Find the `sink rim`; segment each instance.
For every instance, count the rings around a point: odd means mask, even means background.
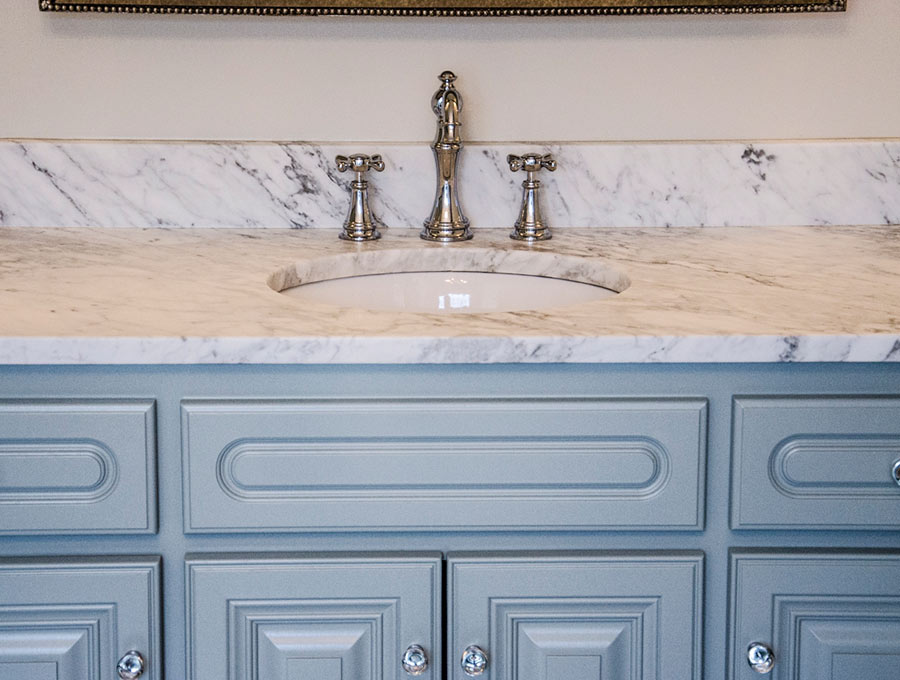
[[[305,284],[328,280],[380,274],[442,272],[515,274],[557,279],[602,287],[620,294],[631,286],[631,279],[620,267],[601,257],[563,254],[547,251],[542,251],[480,247],[439,246],[426,248],[397,248],[375,249],[300,259],[279,268],[268,276],[266,283],[276,293]]]

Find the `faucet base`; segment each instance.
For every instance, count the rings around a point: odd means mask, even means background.
[[[455,242],[469,240],[474,237],[467,223],[436,223],[426,222],[420,236],[423,240],[441,242]]]
[[[510,238],[514,240],[534,242],[535,241],[543,241],[550,240],[552,236],[550,228],[542,224],[536,224],[524,225],[517,223],[510,234]]]
[[[376,240],[381,238],[381,234],[375,226],[371,223],[367,224],[348,224],[344,225],[344,230],[339,234],[339,238],[343,240],[359,242]]]

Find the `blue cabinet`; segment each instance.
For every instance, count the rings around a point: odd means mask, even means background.
[[[479,676],[491,680],[747,680],[758,676],[747,660],[751,643],[773,651],[771,678],[897,680],[900,486],[890,475],[900,456],[900,364],[880,365],[709,365],[0,367],[0,680],[117,680],[116,662],[133,648],[148,661],[142,680],[389,679],[456,680]]]
[[[447,559],[448,581],[445,594],[441,581],[441,556],[422,554],[346,555],[208,555],[187,557],[187,609],[190,680],[287,680],[310,677],[319,680],[387,680],[413,675],[427,679],[444,677],[462,680],[471,677],[547,680],[642,678],[656,680],[672,677],[661,669],[678,668],[682,680],[700,679],[703,594],[703,555],[698,553],[539,553],[451,554]],[[421,667],[404,671],[404,657],[417,648]],[[445,676],[440,655],[445,630],[449,655]]]
[[[116,677],[117,663],[130,652],[141,656],[142,680],[162,680],[162,651],[160,641],[160,563],[158,558],[129,557],[85,558],[0,558],[0,675],[3,680],[97,680]]]

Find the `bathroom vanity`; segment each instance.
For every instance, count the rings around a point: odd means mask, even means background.
[[[0,373],[0,678],[172,678],[249,680],[451,678],[536,679],[749,680],[768,670],[778,680],[894,679],[900,660],[900,338],[896,236],[888,229],[561,230],[550,244],[511,244],[503,232],[477,231],[472,242],[443,247],[391,229],[378,244],[342,243],[333,233],[131,230],[6,230],[3,280]],[[613,298],[550,310],[449,316],[302,305],[272,288],[276,273],[317,271],[311,260],[352,268],[380,253],[384,261],[406,261],[401,251],[454,249],[550,254],[598,260],[629,283]]]

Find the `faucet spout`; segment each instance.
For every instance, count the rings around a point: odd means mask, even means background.
[[[457,184],[457,170],[462,143],[460,133],[461,124],[462,97],[452,84],[457,78],[451,71],[445,71],[438,78],[443,82],[432,98],[432,108],[437,118],[437,131],[432,148],[435,156],[437,183],[435,200],[431,214],[424,224],[421,236],[425,240],[445,242],[467,240],[472,238],[468,220],[463,214],[459,204]]]
[[[437,134],[434,144],[462,144],[459,133],[461,128],[460,113],[462,106],[462,97],[453,85],[456,75],[449,71],[445,71],[439,76],[443,84],[435,93],[432,98],[432,108],[438,119]]]

